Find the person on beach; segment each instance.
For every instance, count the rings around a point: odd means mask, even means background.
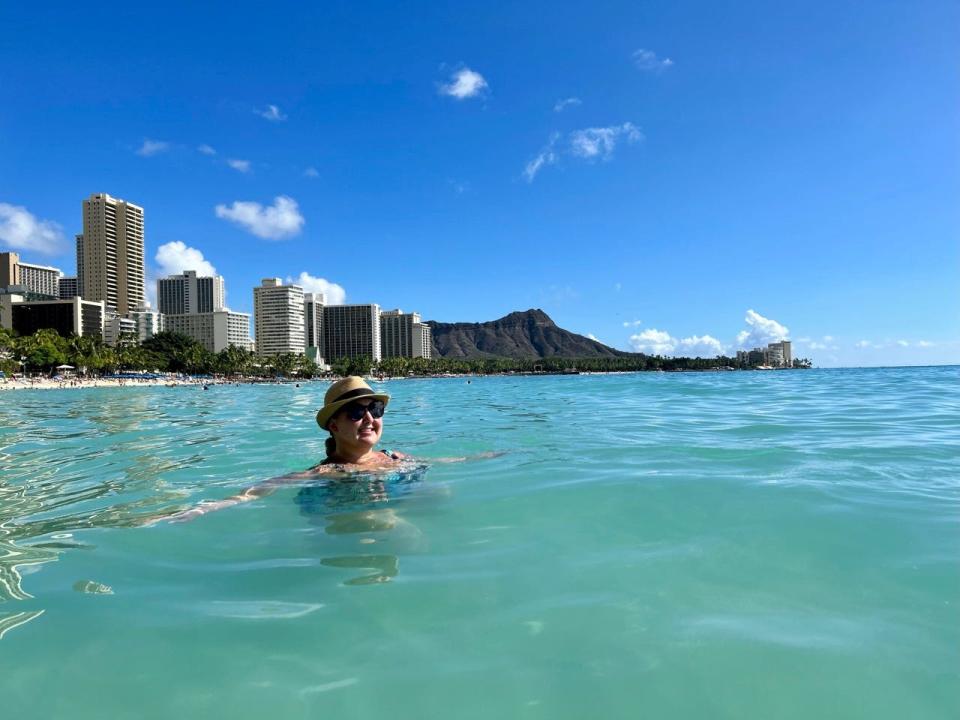
[[[383,432],[383,418],[390,396],[376,392],[360,377],[349,376],[334,383],[326,392],[323,406],[316,415],[317,424],[330,434],[325,443],[326,457],[320,462],[305,471],[293,473],[252,486],[240,493],[220,501],[204,502],[194,508],[151,519],[146,524],[153,524],[165,519],[174,522],[190,520],[212,511],[260,498],[270,494],[281,486],[327,478],[331,480],[353,478],[362,473],[389,475],[393,471],[421,476],[427,467],[426,463],[418,461],[400,452],[376,449]],[[433,459],[432,462],[461,462],[469,458],[463,457]],[[473,456],[477,458],[493,457],[500,454],[488,452]]]

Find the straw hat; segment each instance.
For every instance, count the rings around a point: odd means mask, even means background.
[[[353,376],[348,376],[336,382],[327,390],[324,400],[324,405],[318,412],[316,416],[317,423],[324,429],[332,417],[344,406],[355,400],[365,398],[377,399],[383,401],[385,405],[389,402],[390,397],[386,394],[374,392],[361,377]]]

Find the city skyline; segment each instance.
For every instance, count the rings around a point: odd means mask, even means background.
[[[26,262],[69,269],[79,199],[108,192],[145,208],[147,290],[162,276],[209,267],[227,279],[227,306],[252,314],[252,288],[268,275],[326,295],[329,301],[414,308],[427,320],[481,322],[531,307],[543,308],[561,326],[618,348],[681,355],[729,353],[789,337],[797,354],[823,366],[946,363],[960,360],[958,219],[950,201],[960,188],[951,61],[960,11],[948,2],[921,2],[908,9],[890,5],[773,10],[766,6],[657,8],[614,2],[602,14],[561,12],[549,37],[532,33],[546,5],[456,19],[436,10],[423,12],[422,27],[410,27],[393,6],[301,9],[256,18],[262,42],[241,51],[210,35],[236,35],[255,16],[243,7],[232,16],[173,7],[163,15],[144,11],[153,31],[131,61],[74,39],[95,28],[103,10],[54,5],[29,12],[11,6],[0,13],[7,26],[21,28],[0,52],[10,77],[7,108],[0,116],[0,251],[17,251]],[[184,52],[169,57],[164,48],[174,38]],[[116,76],[106,82],[94,71],[109,67]],[[242,69],[243,81],[220,80]]]

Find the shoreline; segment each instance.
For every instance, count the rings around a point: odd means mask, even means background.
[[[207,387],[215,385],[252,385],[303,384],[315,382],[333,382],[340,378],[282,379],[247,378],[231,379],[219,377],[201,378],[172,376],[161,378],[106,378],[54,380],[49,378],[17,379],[0,379],[0,392],[20,390],[81,390],[86,388],[167,387]],[[721,372],[747,372],[752,370],[728,370],[711,368],[699,370],[686,369],[668,370],[619,370],[564,372],[526,372],[522,371],[485,373],[445,373],[434,375],[379,376],[371,375],[368,379],[377,382],[405,380],[443,379],[494,377],[521,377],[628,374],[643,373],[698,373]],[[777,371],[799,369],[795,368],[776,368]]]

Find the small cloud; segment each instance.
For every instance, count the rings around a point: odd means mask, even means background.
[[[633,321],[623,321],[623,327],[625,328],[632,327],[636,327],[642,325],[642,320],[635,320]]]
[[[219,203],[215,208],[216,216],[234,223],[256,236],[266,239],[280,239],[298,234],[305,223],[305,219],[300,212],[296,200],[286,196],[276,196],[273,205],[264,207],[260,203],[247,201],[235,201],[230,207]]]
[[[523,176],[528,183],[532,183],[539,171],[544,167],[556,163],[558,159],[558,154],[553,150],[559,138],[559,133],[555,133],[551,136],[547,145],[532,159],[527,163],[523,171]]]
[[[440,94],[452,97],[458,100],[462,100],[478,96],[488,88],[488,84],[481,74],[468,68],[464,68],[451,75],[449,83],[440,85],[439,90]]]
[[[282,113],[278,106],[270,104],[263,109],[254,110],[255,114],[268,120],[274,122],[280,122],[287,119],[287,115]]]
[[[829,335],[824,335],[823,338],[823,342],[828,343],[832,343],[834,339],[833,336]]]
[[[586,337],[596,342],[601,342],[594,334],[590,333],[589,332],[586,336]]]
[[[55,255],[61,252],[65,244],[65,239],[61,226],[53,221],[38,219],[24,207],[0,202],[0,245],[13,250],[28,250],[47,255]]]
[[[533,181],[540,170],[549,165],[557,164],[563,155],[589,160],[601,159],[608,160],[612,157],[616,145],[622,140],[628,143],[640,142],[645,138],[637,126],[630,122],[626,122],[621,125],[589,128],[572,131],[567,137],[565,143],[559,143],[560,133],[553,133],[547,145],[525,166],[522,175],[529,184]]]
[[[136,150],[136,154],[145,157],[150,157],[165,152],[170,149],[171,145],[169,142],[147,139],[146,138],[140,148]]]
[[[901,339],[896,341],[896,345],[900,347],[905,347],[903,348],[909,347],[910,343],[905,340]]]
[[[586,159],[600,158],[605,160],[611,157],[618,140],[623,139],[629,143],[638,142],[644,138],[638,127],[629,122],[617,126],[590,128],[574,131],[570,136],[570,151],[575,156]]]
[[[556,102],[553,108],[554,112],[561,112],[569,107],[582,105],[582,101],[576,97],[568,97],[570,98],[563,99]]]
[[[660,73],[673,66],[674,62],[669,58],[659,59],[655,52],[650,50],[641,48],[636,50],[632,55],[633,62],[638,69],[649,72]]]
[[[345,289],[341,286],[319,277],[315,277],[306,272],[301,272],[297,279],[287,276],[287,282],[295,284],[303,288],[306,293],[321,293],[324,297],[324,303],[328,305],[339,305],[344,304],[346,297]]]
[[[461,182],[450,179],[446,181],[456,195],[461,195],[469,191],[470,187],[469,183],[465,182]]]
[[[873,343],[867,340],[861,340],[855,343],[855,347],[860,349],[869,348],[873,347]]]
[[[616,283],[615,283],[613,287],[616,292],[620,292],[622,289],[622,284],[618,282]]]
[[[202,144],[197,147],[197,151],[202,154],[210,156],[213,156],[217,154],[217,152],[214,148],[207,144]]]
[[[202,252],[198,249],[187,246],[181,241],[172,241],[158,247],[155,259],[161,276],[177,275],[189,270],[195,271],[199,276],[213,276],[217,274],[213,265],[205,259]]]
[[[723,347],[719,340],[709,335],[699,336],[694,335],[690,337],[682,339],[678,342],[677,350],[680,355],[698,357],[716,357],[723,354]]]
[[[921,340],[915,343],[916,347],[926,348],[933,347],[937,344],[929,341]]]
[[[227,159],[227,165],[238,172],[247,173],[251,171],[251,164],[249,160],[233,159]]]
[[[749,328],[738,333],[736,342],[738,347],[744,349],[750,349],[756,347],[762,347],[770,343],[788,339],[789,335],[789,329],[774,320],[766,318],[750,309],[746,313],[745,320]]]
[[[813,350],[824,350],[828,348],[826,344],[814,341],[809,343],[809,348]]]
[[[303,176],[310,178],[318,178],[320,175],[319,171],[315,168],[311,166],[307,168],[303,171]]]

